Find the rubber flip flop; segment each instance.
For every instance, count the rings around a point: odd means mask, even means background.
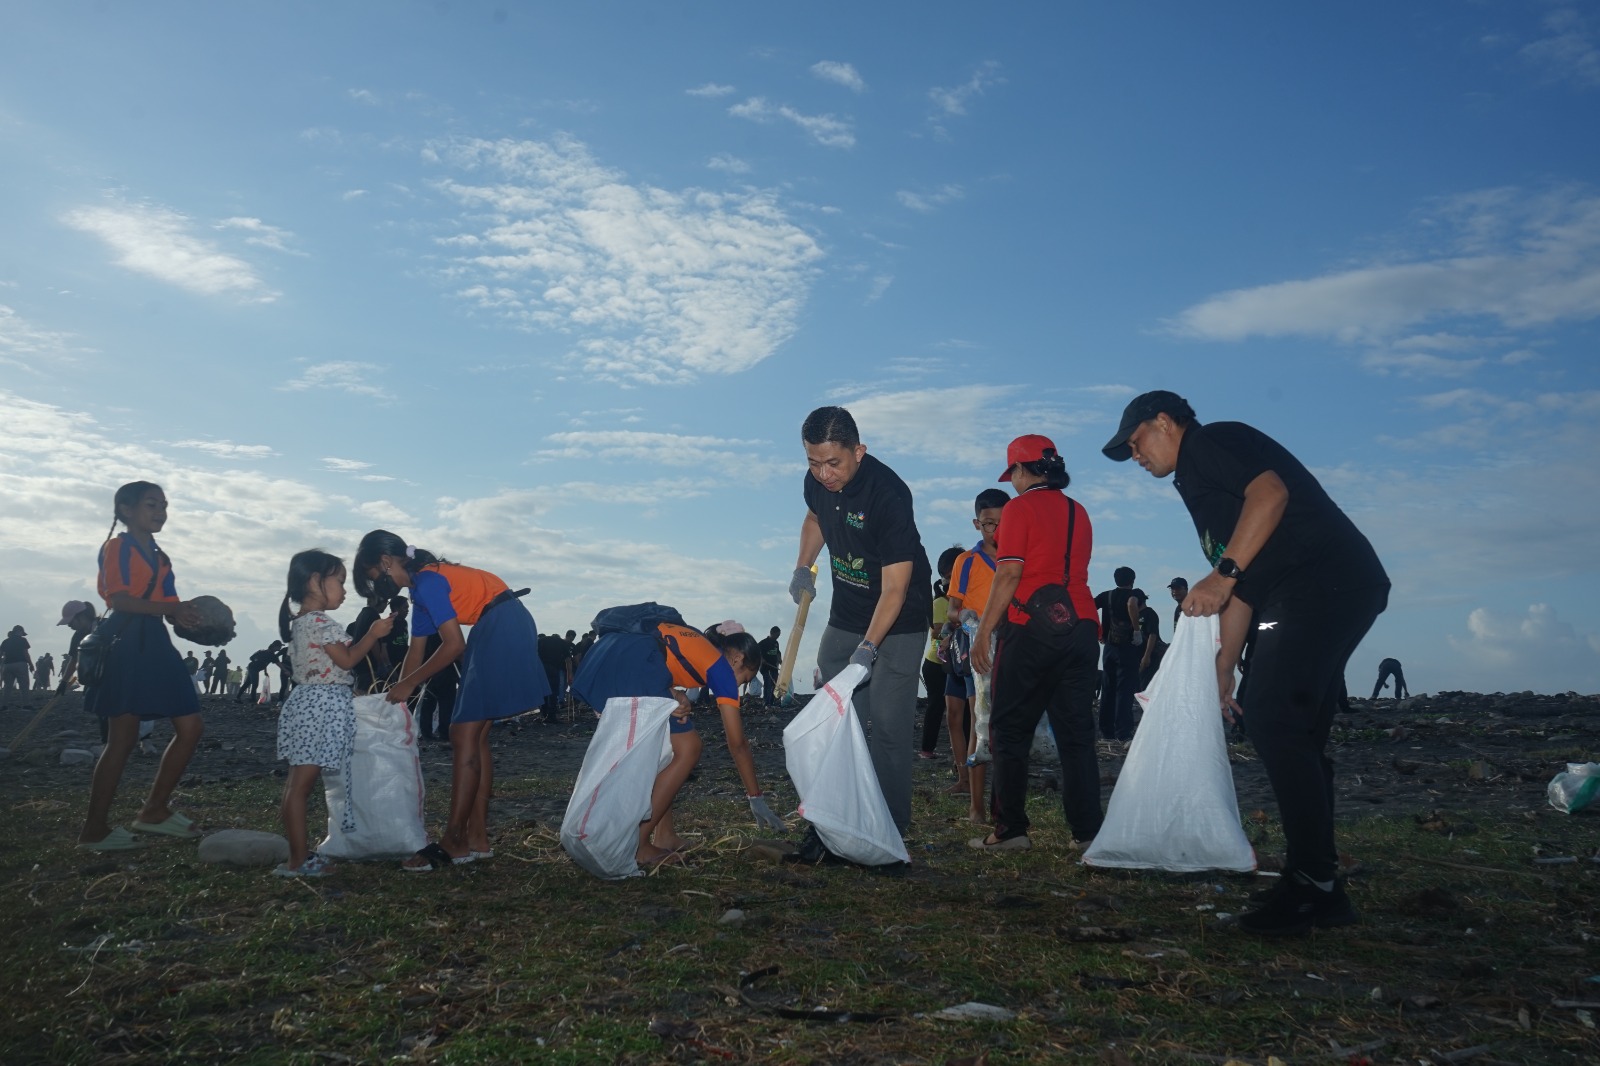
[[[413,873],[430,873],[438,869],[471,863],[475,858],[470,854],[459,857],[452,857],[438,842],[432,842],[416,852],[413,857],[426,860],[426,865],[414,865],[404,861],[401,866],[402,871]]]
[[[127,829],[119,826],[113,828],[104,839],[94,842],[84,842],[77,845],[81,849],[100,852],[130,850],[139,850],[146,845],[136,837]]]
[[[474,850],[470,852],[470,857],[471,861],[476,861],[492,859],[494,856],[493,848],[484,851]]]
[[[154,824],[137,821],[131,822],[131,829],[138,832],[184,839],[199,839],[203,834],[194,824],[192,820],[181,813],[175,812],[162,822]]]

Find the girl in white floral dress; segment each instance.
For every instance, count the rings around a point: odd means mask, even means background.
[[[321,877],[331,871],[331,863],[309,849],[306,816],[307,800],[323,769],[348,775],[355,734],[352,669],[393,626],[393,616],[377,619],[359,641],[352,643],[345,627],[328,615],[344,602],[346,569],[340,558],[315,549],[299,552],[291,560],[279,622],[280,636],[289,646],[295,684],[280,712],[277,746],[278,757],[290,764],[281,806],[281,816],[290,851],[288,861],[273,871],[283,877]]]

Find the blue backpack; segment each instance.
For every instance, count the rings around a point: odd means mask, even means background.
[[[664,640],[656,627],[663,623],[686,626],[682,616],[676,609],[651,602],[614,607],[600,611],[590,625],[599,637],[583,658],[571,687],[575,694],[597,712],[603,710],[608,699],[620,697],[667,696],[672,688],[672,676],[667,666],[666,653],[674,653],[690,675],[703,683],[698,673],[679,652],[674,642]]]

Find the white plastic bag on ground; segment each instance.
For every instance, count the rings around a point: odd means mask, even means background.
[[[329,813],[328,837],[315,849],[328,857],[347,859],[378,859],[410,855],[427,844],[423,807],[424,788],[412,716],[404,704],[390,702],[381,693],[354,698],[356,725],[353,753],[348,773],[324,773],[325,795]]]
[[[800,796],[799,813],[815,827],[822,841],[834,855],[864,865],[882,865],[894,862],[909,862],[909,856],[884,799],[851,697],[866,675],[865,667],[851,664],[823,687],[784,729],[785,764]]]
[[[1557,774],[1548,785],[1547,796],[1550,806],[1567,813],[1573,813],[1593,803],[1600,794],[1600,763],[1569,763],[1566,771]]]
[[[1030,754],[1030,762],[1048,767],[1059,766],[1060,757],[1053,731],[1049,724],[1048,716],[1042,716],[1036,728]]]
[[[1218,619],[1183,616],[1178,623],[1172,643],[1144,699],[1144,714],[1109,802],[1103,826],[1084,855],[1084,863],[1091,866],[1180,871],[1221,870],[1250,871],[1256,868],[1255,854],[1242,829],[1220,710],[1215,660],[1219,641]]]
[[[590,873],[602,879],[618,879],[643,874],[636,861],[640,824],[651,817],[651,791],[657,774],[671,760],[670,718],[678,703],[673,699],[650,697],[608,699],[587,750],[563,820],[560,834],[562,846],[573,860]]]

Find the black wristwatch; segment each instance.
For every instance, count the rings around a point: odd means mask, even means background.
[[[1224,556],[1216,565],[1216,571],[1220,576],[1236,580],[1242,579],[1245,573],[1233,559]]]

